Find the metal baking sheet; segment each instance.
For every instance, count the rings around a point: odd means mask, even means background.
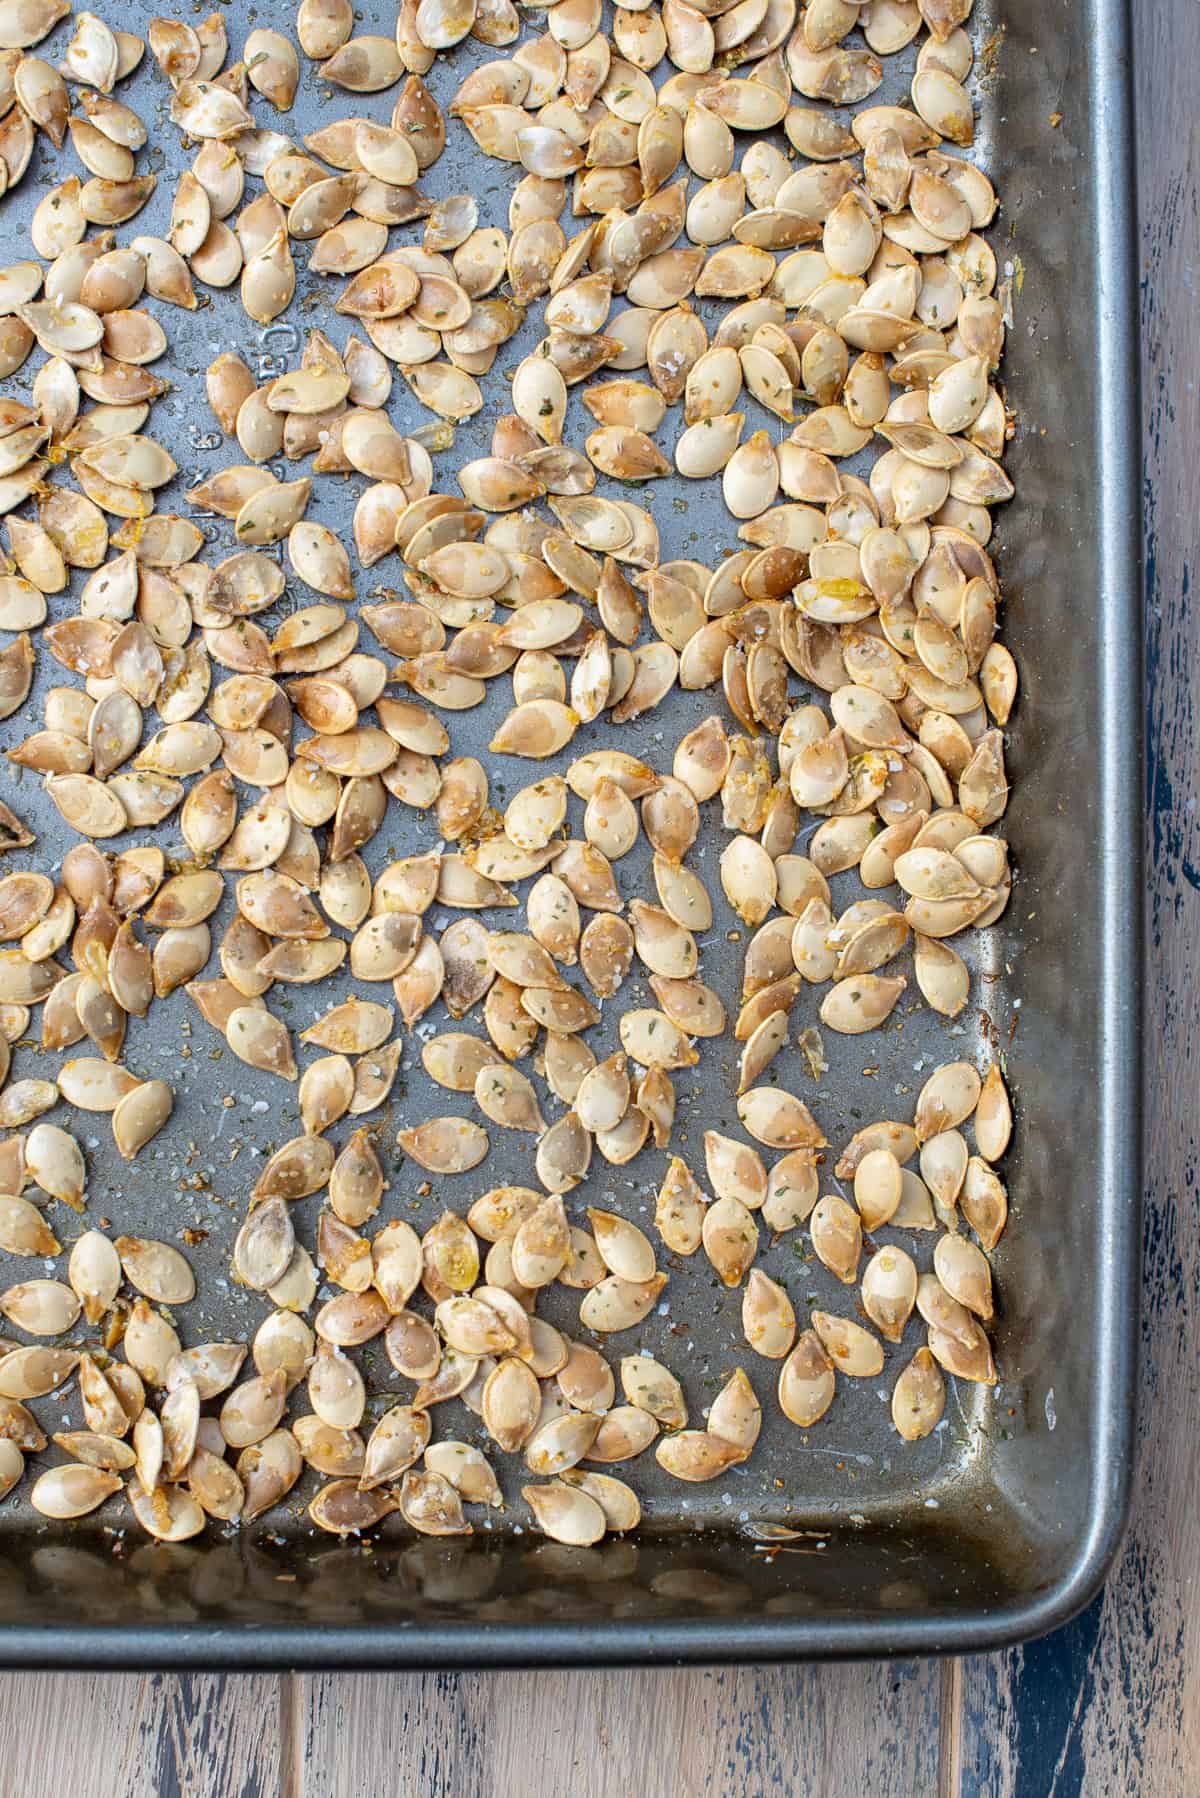
[[[799,1049],[784,1050],[771,1074],[810,1104],[835,1149],[871,1117],[907,1114],[930,1066],[961,1054],[984,1065],[1003,1046],[1017,1108],[1016,1145],[1005,1167],[1013,1218],[994,1260],[1000,1303],[995,1390],[950,1381],[944,1424],[922,1444],[900,1444],[885,1401],[921,1336],[915,1321],[878,1382],[842,1382],[828,1417],[803,1437],[777,1412],[775,1371],[743,1346],[739,1290],[725,1292],[702,1257],[659,1256],[671,1277],[658,1310],[634,1336],[681,1376],[694,1421],[733,1366],[745,1363],[764,1403],[764,1430],[750,1463],[705,1487],[668,1482],[649,1455],[626,1469],[646,1512],[637,1536],[576,1552],[537,1539],[519,1498],[462,1541],[413,1540],[396,1517],[367,1546],[338,1545],[303,1516],[313,1476],[256,1526],[168,1548],[147,1541],[115,1504],[78,1526],[48,1525],[18,1492],[0,1506],[0,1662],[7,1664],[437,1664],[794,1656],[981,1647],[1050,1627],[1090,1596],[1115,1545],[1127,1492],[1138,1236],[1138,593],[1126,19],[1118,0],[1042,7],[975,7],[977,146],[1004,204],[991,236],[1015,306],[1003,376],[1019,429],[1007,461],[1019,490],[993,538],[1023,688],[1007,751],[1015,790],[1005,822],[1017,874],[1013,903],[996,929],[955,939],[972,966],[972,1004],[949,1030],[909,992],[887,1032],[855,1040],[821,1032],[829,1070],[815,1082]],[[82,1119],[91,1219],[170,1240],[190,1228],[200,1294],[180,1316],[185,1341],[252,1336],[270,1306],[227,1280],[228,1251],[261,1157],[299,1131],[295,1089],[237,1064],[181,991],[129,1028],[126,1065],[176,1087],[172,1124],[128,1167],[116,1156],[106,1118]],[[174,382],[147,426],[181,463],[158,508],[187,512],[184,489],[240,456],[213,426],[202,396],[205,366],[235,347],[263,379],[294,365],[308,325],[344,344],[352,323],[331,310],[338,284],[308,277],[297,245],[298,293],[286,317],[264,331],[249,323],[233,293],[207,289],[195,314],[159,306],[171,345],[158,369]],[[400,1124],[462,1107],[424,1075],[419,1040],[447,1023],[439,1005],[412,1036],[387,1110],[373,1117],[391,1186],[375,1225],[401,1215],[422,1229],[495,1183],[533,1180],[530,1139],[493,1129],[491,1157],[471,1175],[432,1183],[393,1147]],[[672,1147],[702,1173],[705,1128],[738,1135],[734,1044],[724,1040],[675,1080],[680,1102]],[[734,524],[701,487],[670,478],[644,490],[668,557],[716,561],[736,544]],[[121,93],[152,128],[137,167],[160,174],[153,201],[119,237],[165,230],[182,151],[150,56]],[[589,725],[556,763],[613,741],[662,769],[683,730],[723,704],[718,690],[680,694],[630,726]],[[484,223],[506,224],[511,175],[452,125],[447,150],[422,183],[433,197],[470,187]],[[648,1224],[668,1156],[649,1148],[624,1169],[599,1162],[566,1203],[572,1219],[596,1203]],[[735,1009],[742,951],[717,881],[720,821],[710,818],[691,858],[716,896],[717,924],[701,946],[701,976]],[[482,383],[486,408],[435,461],[435,488],[455,492],[454,470],[486,449],[513,367],[538,336],[538,306]],[[487,743],[510,690],[501,678],[483,708],[451,717],[452,752],[484,759],[497,805],[546,766],[488,756]],[[72,840],[33,777],[6,769],[0,794],[39,836],[3,868],[56,868]],[[293,137],[350,113],[386,121],[396,94],[332,95],[307,64],[293,112],[268,120]],[[845,1290],[812,1258],[802,1229],[759,1254],[798,1304],[845,1310]],[[0,204],[0,258],[24,255],[31,207],[71,161],[39,149],[23,184]],[[365,857],[371,870],[437,843],[435,820],[395,804]],[[349,978],[271,996],[294,1035],[350,986]],[[359,479],[317,481],[309,514],[348,536]],[[469,41],[435,66],[428,83],[444,107],[467,68],[496,53]],[[376,1412],[411,1392],[372,1344],[360,1353]],[[5,749],[40,722],[42,695],[64,672],[44,656],[28,706],[0,728]],[[599,1056],[615,1046],[617,1015],[644,990],[635,974],[588,1039]],[[435,1411],[435,1434],[488,1440],[458,1400]],[[403,586],[392,557],[357,577],[360,601]],[[429,420],[397,377],[389,412],[402,431]],[[240,1],[225,8],[233,59],[259,15]],[[619,866],[623,892],[649,891],[643,844]],[[878,99],[904,98],[913,51],[893,59]],[[576,1297],[555,1288],[538,1309],[574,1330]],[[35,1406],[48,1429],[79,1421],[71,1396]],[[390,32],[394,14],[375,0],[356,13],[356,30]],[[802,1533],[779,1552],[765,1550],[755,1527],[781,1522]],[[933,1236],[887,1232],[929,1267]],[[153,7],[134,0],[118,22],[144,35]],[[499,1453],[492,1458],[512,1501],[523,1469]],[[796,1006],[793,1037],[816,1020],[819,988]],[[311,1245],[320,1197],[297,1206],[300,1237]],[[29,1046],[16,1052],[17,1075],[53,1071]],[[75,612],[78,590],[51,600],[52,618]],[[837,906],[857,895],[854,876],[836,877]],[[38,53],[56,58],[69,33],[64,24]],[[567,438],[581,443],[586,418],[575,403]],[[212,545],[231,547],[231,524],[212,522]],[[267,623],[313,596],[296,587]],[[25,394],[38,356],[5,389]],[[172,819],[153,838],[182,848]]]

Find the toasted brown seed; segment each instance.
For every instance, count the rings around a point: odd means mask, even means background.
[[[522,1496],[533,1512],[538,1527],[553,1540],[575,1546],[587,1546],[602,1540],[606,1526],[605,1512],[598,1500],[581,1487],[574,1487],[561,1480],[553,1480],[541,1485],[522,1486]]]
[[[588,1290],[580,1306],[580,1321],[587,1328],[603,1333],[632,1328],[647,1316],[667,1282],[668,1276],[660,1272],[643,1282],[626,1281],[615,1275],[610,1275]]]
[[[631,1355],[623,1358],[620,1365],[622,1388],[630,1403],[647,1412],[665,1427],[679,1429],[687,1424],[687,1409],[682,1390],[675,1376],[651,1357],[644,1355]]]
[[[240,1449],[262,1441],[278,1426],[286,1403],[287,1383],[283,1371],[275,1370],[268,1374],[256,1376],[233,1389],[225,1400],[220,1412],[220,1425],[222,1434],[229,1446]]]
[[[112,1125],[114,1140],[122,1157],[130,1161],[162,1129],[170,1116],[174,1100],[172,1089],[163,1080],[141,1082],[118,1100],[112,1111]]]
[[[939,1238],[934,1251],[934,1271],[948,1293],[986,1322],[993,1314],[991,1271],[985,1256],[977,1246],[961,1234],[949,1234]]]
[[[114,1244],[125,1278],[145,1297],[161,1304],[172,1305],[186,1304],[195,1294],[196,1286],[195,1277],[184,1256],[169,1244],[142,1238],[118,1237]]]
[[[691,1483],[701,1483],[715,1478],[744,1457],[744,1450],[715,1434],[698,1430],[683,1430],[659,1440],[654,1454],[660,1466],[674,1478]]]
[[[1011,1108],[1002,1074],[998,1066],[993,1063],[982,1085],[975,1112],[975,1138],[980,1153],[986,1160],[994,1162],[1004,1154],[1011,1136],[1012,1122]]]
[[[920,1440],[935,1428],[944,1411],[945,1384],[939,1368],[928,1348],[923,1347],[917,1350],[912,1360],[901,1373],[893,1390],[891,1405],[893,1422],[898,1433],[907,1441]]]
[[[501,1491],[492,1468],[479,1450],[465,1443],[448,1439],[428,1446],[424,1457],[426,1469],[449,1482],[465,1501],[500,1507],[503,1502]]]
[[[510,1355],[500,1360],[484,1382],[481,1405],[481,1416],[486,1428],[500,1447],[511,1454],[517,1452],[528,1439],[537,1423],[540,1407],[540,1391],[536,1377],[525,1363]]]
[[[60,1387],[77,1367],[80,1358],[75,1351],[56,1348],[31,1347],[13,1350],[4,1357],[0,1369],[0,1397],[25,1401],[42,1397]]]
[[[367,1443],[359,1484],[362,1491],[368,1491],[398,1477],[414,1464],[429,1443],[432,1426],[427,1413],[407,1406],[393,1406],[377,1423]]]
[[[375,1526],[396,1507],[396,1502],[390,1495],[380,1491],[362,1492],[354,1480],[338,1480],[325,1486],[315,1495],[308,1508],[308,1515],[318,1527],[338,1536],[357,1535]]]
[[[59,1126],[38,1123],[25,1139],[25,1166],[29,1177],[46,1192],[77,1209],[81,1209],[86,1178],[83,1154],[75,1138]]]
[[[236,1238],[233,1256],[235,1272],[245,1284],[255,1290],[268,1290],[283,1278],[291,1261],[295,1245],[295,1232],[288,1209],[281,1198],[274,1198],[252,1209]]]
[[[903,1250],[889,1247],[879,1251],[864,1270],[862,1288],[863,1308],[889,1341],[899,1341],[916,1299],[918,1284],[916,1269],[911,1259]]]
[[[403,1129],[397,1136],[397,1144],[421,1166],[434,1173],[462,1173],[479,1164],[488,1152],[489,1140],[486,1133],[480,1126],[465,1118],[445,1117],[430,1119],[419,1125]]]
[[[30,1496],[33,1507],[43,1515],[57,1519],[77,1518],[97,1509],[107,1498],[120,1489],[121,1482],[116,1473],[81,1463],[60,1466],[43,1473],[35,1483]]]
[[[760,1354],[772,1359],[780,1359],[790,1351],[795,1337],[796,1321],[794,1310],[784,1289],[758,1268],[751,1268],[743,1297],[742,1312],[743,1331],[749,1345]]]
[[[781,1369],[778,1395],[781,1408],[787,1418],[801,1428],[809,1428],[825,1414],[833,1400],[835,1391],[834,1372],[815,1331],[804,1331]]]

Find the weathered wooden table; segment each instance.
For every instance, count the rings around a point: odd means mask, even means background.
[[[1200,833],[1191,796],[1200,763],[1200,615],[1193,611],[1190,562],[1200,504],[1200,347],[1195,315],[1200,264],[1200,133],[1194,98],[1200,62],[1200,9],[1195,0],[1135,0],[1142,254],[1148,711],[1149,902],[1148,1167],[1140,1461],[1132,1531],[1106,1591],[1072,1626],[1021,1651],[960,1662],[785,1669],[490,1675],[263,1677],[10,1676],[0,1680],[0,1757],[5,1789],[33,1798],[96,1793],[112,1798],[528,1798],[551,1791],[566,1798],[784,1798],[869,1793],[871,1798],[1066,1798],[1075,1794],[1172,1798],[1200,1790],[1200,1515],[1195,1498],[1200,1467],[1196,1051],[1193,1028],[1200,996]]]

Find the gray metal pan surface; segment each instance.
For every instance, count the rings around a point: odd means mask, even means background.
[[[1005,822],[1019,876],[1011,908],[974,951],[972,1003],[954,1033],[921,1008],[885,1043],[823,1035],[829,1069],[815,1084],[797,1050],[780,1058],[780,1081],[810,1102],[835,1146],[881,1112],[879,1063],[900,1104],[950,1052],[985,1061],[1001,1045],[1018,1105],[1017,1141],[1005,1169],[1015,1215],[995,1260],[1002,1310],[995,1336],[1001,1383],[953,1390],[942,1430],[915,1446],[898,1442],[877,1382],[842,1382],[835,1410],[803,1445],[772,1403],[752,1462],[708,1486],[680,1488],[643,1457],[632,1472],[647,1518],[636,1538],[572,1552],[514,1528],[520,1506],[465,1542],[422,1541],[388,1525],[368,1547],[340,1546],[310,1529],[297,1502],[250,1531],[161,1548],[125,1528],[49,1524],[18,1499],[0,1507],[0,1663],[11,1665],[418,1665],[756,1659],[980,1649],[1049,1629],[1092,1595],[1118,1540],[1129,1485],[1139,1238],[1140,696],[1137,437],[1126,12],[1119,0],[1046,8],[977,6],[972,33],[1002,33],[977,92],[980,157],[1004,201],[993,241],[1013,283],[1015,321],[1002,374],[1019,423],[1009,462],[1019,496],[997,524],[1006,631],[1024,682],[1009,747],[1015,793]],[[178,1087],[171,1127],[129,1167],[117,1158],[102,1120],[89,1143],[89,1209],[127,1231],[171,1238],[185,1225],[205,1235],[191,1251],[201,1291],[186,1317],[187,1340],[251,1336],[266,1303],[227,1281],[228,1248],[258,1156],[297,1131],[293,1090],[212,1053],[216,1044],[181,991],[130,1032],[128,1064]],[[306,323],[346,336],[325,284],[304,278],[286,322],[258,332],[229,293],[169,320],[171,393],[154,409],[154,430],[181,463],[180,489],[228,462],[200,398],[205,365],[232,346],[265,376],[294,361]],[[726,1293],[698,1258],[681,1264],[639,1340],[678,1371],[696,1411],[741,1359],[740,1292]],[[715,560],[732,545],[731,523],[684,481],[663,480],[652,493],[664,554]],[[706,1127],[738,1133],[729,1042],[678,1083],[677,1151],[698,1162]],[[485,222],[505,222],[508,174],[455,131],[428,184],[435,196],[471,185]],[[138,227],[163,230],[180,154],[157,72],[144,67],[129,85],[129,100],[155,122],[159,189]],[[645,1223],[665,1160],[651,1148],[626,1168],[601,1169],[568,1205],[605,1204]],[[4,867],[56,865],[70,840],[35,780],[3,774],[0,793],[39,835],[37,846]],[[668,709],[624,728],[620,745],[655,764],[716,695],[674,693]],[[806,1252],[803,1230],[766,1251],[760,1263],[801,1300],[830,1304],[836,1283]],[[354,107],[385,120],[392,95],[331,97],[311,72],[280,127],[295,136]],[[424,1229],[447,1201],[462,1209],[477,1190],[419,1193],[417,1170],[395,1153],[387,1206]],[[366,857],[372,869],[436,841],[433,821],[394,808]],[[415,1041],[393,1093],[387,1129],[447,1107],[421,1069]],[[50,164],[41,160],[0,209],[0,259],[16,258]],[[718,891],[718,924],[702,951],[703,977],[735,1004],[741,963]],[[487,380],[487,406],[434,465],[444,477],[486,448],[503,385]],[[484,757],[501,698],[454,719],[454,752]],[[529,1146],[498,1131],[484,1184],[529,1178]],[[355,484],[324,481],[311,514],[348,534]],[[444,105],[468,64],[493,53],[469,43],[434,69],[429,83]],[[426,419],[398,381],[392,416],[402,429]],[[475,1434],[475,1419],[454,1403],[438,1433]],[[491,763],[494,801],[529,777]],[[391,14],[371,0],[357,29],[390,31]],[[143,34],[154,8],[135,0],[119,22]],[[696,864],[715,879],[721,832],[715,827]],[[300,987],[289,1022],[299,1029],[319,1007]],[[227,14],[234,46],[255,18],[238,3]],[[366,1353],[381,1389],[400,1386],[383,1357]],[[0,730],[6,748],[29,728],[24,712]],[[616,1042],[613,1016],[594,1033],[597,1054]],[[533,335],[530,323],[502,359],[512,367]],[[782,1545],[762,1538],[775,1523],[800,1533]],[[39,718],[44,668],[26,713]]]

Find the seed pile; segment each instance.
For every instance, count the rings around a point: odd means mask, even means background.
[[[637,1525],[639,1499],[610,1469],[648,1451],[678,1481],[710,1481],[753,1454],[766,1386],[737,1367],[698,1420],[675,1373],[645,1352],[602,1353],[655,1310],[678,1257],[700,1256],[741,1299],[746,1347],[779,1367],[773,1404],[802,1432],[820,1422],[842,1378],[876,1379],[916,1311],[928,1335],[889,1386],[895,1431],[912,1442],[938,1426],[950,1376],[993,1383],[991,1254],[1005,1229],[1010,1108],[1001,1069],[950,1058],[929,1073],[910,1120],[879,1117],[834,1152],[810,1106],[778,1080],[800,1015],[839,1035],[876,1032],[885,1068],[914,1003],[953,1021],[970,1002],[969,966],[949,939],[994,924],[1009,900],[1004,739],[1018,677],[998,631],[990,510],[1013,493],[1001,462],[1011,426],[996,380],[1006,328],[987,227],[997,198],[972,162],[971,49],[963,0],[744,0],[705,6],[555,0],[528,36],[512,0],[402,0],[393,37],[356,33],[350,0],[302,0],[291,34],[254,28],[230,65],[225,16],[150,22],[173,187],[167,237],[125,233],[155,191],[147,125],[117,94],[148,45],[86,11],[41,55],[66,0],[0,0],[0,193],[22,181],[39,135],[80,163],[37,202],[29,257],[0,269],[0,375],[34,366],[27,399],[1,398],[0,717],[26,706],[39,652],[76,679],[46,691],[41,725],[6,753],[41,778],[74,842],[57,868],[0,878],[0,1248],[64,1266],[0,1293],[0,1312],[23,1335],[0,1354],[0,1486],[11,1491],[47,1440],[28,1403],[52,1393],[82,1410],[31,1495],[47,1517],[78,1518],[122,1492],[137,1525],[164,1541],[270,1512],[309,1467],[325,1478],[307,1513],[323,1530],[355,1535],[395,1512],[423,1535],[469,1531],[466,1507],[503,1505],[495,1470],[477,1445],[433,1436],[437,1405],[461,1396],[498,1452],[524,1458],[523,1498],[542,1532],[573,1545]],[[170,1119],[173,1089],[124,1066],[127,1026],[181,986],[232,1056],[295,1087],[303,1130],[261,1165],[230,1251],[231,1277],[271,1306],[251,1343],[186,1341],[195,1276],[179,1247],[74,1225],[88,1198],[82,1130],[40,1121],[56,1105],[108,1116],[118,1153],[134,1159]],[[296,309],[296,256],[332,282],[347,340],[309,328],[297,364],[261,382],[233,348],[208,367],[204,397],[229,459],[187,491],[185,514],[155,508],[181,469],[152,432],[172,314],[236,286],[247,319],[268,327]],[[384,1132],[401,1058],[416,1047],[447,1113],[404,1118],[394,1145],[437,1184],[484,1168],[496,1131],[525,1134],[530,1185],[464,1184],[424,1236],[385,1205]],[[696,1166],[673,1143],[677,1077],[733,1036],[740,1139],[709,1128]],[[717,565],[662,559],[652,493],[616,494],[676,471],[738,541]],[[705,813],[725,831],[718,882],[744,928],[737,1018],[700,974],[714,901],[697,846]],[[451,130],[512,171],[508,231],[481,223],[474,194],[426,192]],[[768,1240],[802,1229],[855,1316],[814,1308],[807,1323],[760,1266]],[[651,1145],[660,1156],[653,1239],[625,1215],[563,1198]],[[397,814],[428,817],[437,842],[371,875],[361,853]],[[453,753],[453,721],[509,681],[512,698],[482,761]],[[445,118],[422,77],[468,36],[505,54],[468,69]],[[347,970],[354,990],[294,1035],[279,996]],[[380,1414],[354,1352],[377,1339],[412,1393]],[[487,457],[434,464],[508,379]],[[36,1006],[44,1052],[80,1049],[49,1078],[8,1078]],[[908,105],[870,104],[888,58],[920,38]],[[299,83],[325,82],[329,120],[298,142],[286,130]],[[333,481],[356,492],[351,545],[307,513]],[[655,767],[610,732],[660,708],[665,752]],[[671,694],[709,689],[721,706],[675,739]],[[551,1285],[578,1293],[576,1339],[537,1314]],[[545,335],[513,369],[495,365],[535,307]],[[931,1272],[877,1232],[933,1232]],[[293,1202],[324,1194],[314,1242],[298,1239]],[[587,1042],[610,1003],[621,1047],[599,1059]],[[652,855],[653,894],[621,871],[643,838]],[[344,97],[399,90],[387,125]],[[32,833],[0,808],[0,848],[33,849]],[[819,1071],[821,1032],[809,1021],[798,1042]],[[236,910],[215,946],[209,924],[229,893]],[[499,770],[528,781],[496,807]],[[725,302],[711,330],[691,301]],[[523,768],[570,752],[562,773]],[[834,892],[851,871],[869,897]],[[366,588],[374,566],[401,588]]]

